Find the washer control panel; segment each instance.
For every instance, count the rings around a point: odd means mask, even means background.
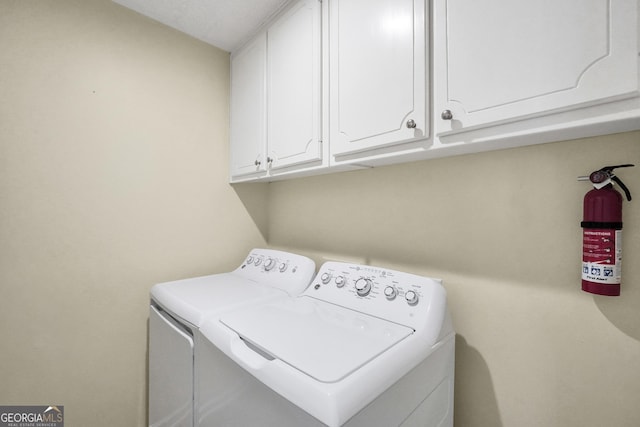
[[[244,261],[235,271],[235,272],[243,277],[263,283],[269,286],[279,288],[293,296],[299,294],[307,288],[313,277],[315,272],[315,263],[310,259],[301,255],[270,249],[252,249]]]
[[[440,280],[387,269],[364,265],[336,262],[326,262],[321,267],[317,275],[303,295],[307,296],[411,327],[416,329],[424,325],[429,319],[430,312],[446,304],[446,293]]]

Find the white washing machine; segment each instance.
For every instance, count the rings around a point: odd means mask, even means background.
[[[239,267],[231,272],[158,284],[152,287],[149,324],[149,425],[154,427],[165,426],[194,426],[194,377],[197,373],[194,363],[194,352],[201,340],[198,330],[209,316],[253,304],[300,294],[309,284],[315,272],[315,263],[308,258],[280,251],[265,249],[253,249]]]
[[[203,324],[201,331],[205,339],[196,352],[196,364],[202,366],[195,386],[198,401],[196,423],[201,426],[367,426],[453,426],[453,406],[455,335],[447,306],[446,293],[439,280],[381,268],[336,262],[326,262],[310,286],[298,297],[280,299],[214,316]]]

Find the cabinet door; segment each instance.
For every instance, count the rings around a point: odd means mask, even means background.
[[[424,0],[338,0],[330,3],[330,129],[332,154],[347,154],[428,137],[426,66],[426,9]]]
[[[230,162],[231,176],[234,177],[266,171],[267,162],[265,158],[266,146],[266,95],[265,91],[266,35],[263,33],[231,58],[231,89],[230,112]]]
[[[637,94],[638,86],[638,67],[637,0],[435,0],[434,7],[435,108],[438,134],[507,122],[619,99]]]
[[[268,132],[268,159],[271,169],[275,169],[312,161],[321,160],[321,82],[320,78],[321,66],[321,4],[319,0],[303,0],[297,3],[271,26],[267,32],[268,44],[267,62]]]

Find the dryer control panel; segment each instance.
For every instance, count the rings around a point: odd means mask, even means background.
[[[415,330],[432,326],[441,326],[446,310],[446,294],[441,280],[373,266],[336,262],[326,262],[321,267],[317,275],[303,295],[324,301],[397,323],[411,327]]]
[[[299,294],[306,289],[312,279],[315,272],[315,262],[307,257],[301,255],[270,249],[252,249],[243,262],[233,273],[243,277],[284,291],[293,296]]]

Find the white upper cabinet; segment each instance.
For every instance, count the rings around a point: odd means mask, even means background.
[[[268,42],[267,78],[268,114],[268,159],[271,170],[307,162],[320,160],[322,154],[321,139],[321,3],[317,0],[305,0],[297,3],[282,16],[267,32]]]
[[[640,129],[640,0],[382,0],[292,0],[253,40],[231,56],[231,181],[269,180],[373,166],[586,137]]]
[[[427,13],[424,0],[331,0],[329,9],[330,67],[329,89],[330,93],[330,134],[331,154],[338,156],[424,139],[429,136],[427,66]]]
[[[600,104],[638,95],[638,1],[632,0],[434,0],[434,40],[435,90],[434,108],[436,134],[441,137],[452,133]]]
[[[265,172],[267,164],[265,155],[266,145],[266,96],[265,87],[266,65],[266,35],[262,34],[236,54],[231,61],[231,81],[230,120],[230,173],[232,177]]]
[[[231,91],[230,130],[231,176],[232,181],[269,177],[300,165],[306,167],[313,162],[321,163],[322,158],[321,121],[322,94],[321,73],[322,62],[321,39],[321,4],[319,0],[301,0],[294,3],[265,30],[231,57]]]

